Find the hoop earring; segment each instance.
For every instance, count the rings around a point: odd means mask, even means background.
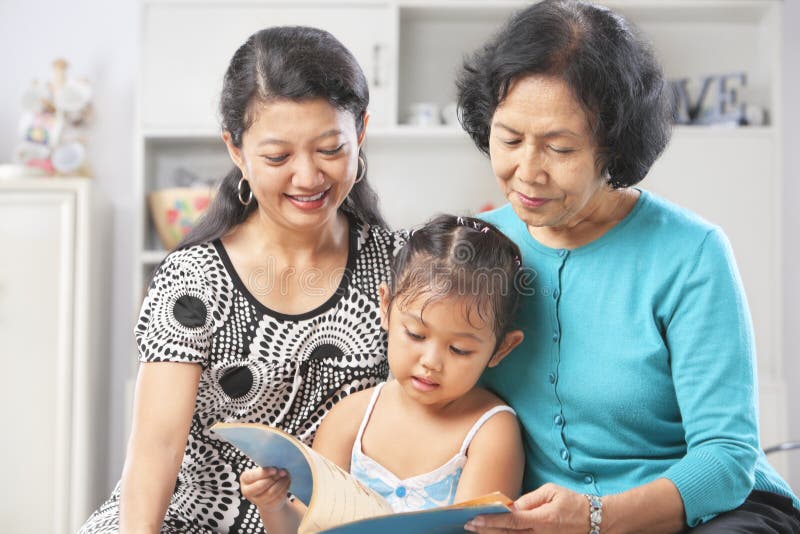
[[[238,199],[243,206],[247,206],[251,203],[253,198],[253,194],[252,190],[248,184],[248,197],[245,199],[242,193],[242,188],[243,184],[247,183],[247,181],[244,176],[239,180],[237,188],[238,194]]]
[[[360,182],[364,178],[366,174],[367,166],[366,160],[363,155],[359,152],[358,159],[358,168],[357,177],[353,184]]]

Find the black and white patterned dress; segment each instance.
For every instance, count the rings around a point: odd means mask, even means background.
[[[162,532],[201,533],[263,533],[257,509],[241,496],[238,475],[255,464],[227,443],[216,438],[208,429],[218,421],[254,422],[275,425],[295,435],[310,445],[322,418],[336,402],[351,393],[376,385],[387,378],[386,336],[380,327],[378,285],[389,278],[391,259],[403,242],[402,235],[350,219],[350,249],[344,276],[330,300],[310,312],[292,316],[277,313],[263,306],[243,285],[220,242],[216,241],[171,253],[154,275],[135,330],[141,362],[173,361],[198,363],[203,367],[187,446]],[[117,532],[119,524],[119,484],[108,501],[88,519],[81,533]],[[249,287],[280,283],[280,276],[270,272],[269,263]]]

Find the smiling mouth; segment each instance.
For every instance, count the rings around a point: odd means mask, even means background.
[[[519,192],[520,191],[515,191],[521,203],[526,207],[533,208],[541,206],[548,202],[551,199],[545,198],[530,197]]]
[[[286,196],[296,201],[301,202],[314,202],[320,200],[326,196],[330,190],[330,188],[313,195],[305,195],[307,196],[299,195],[292,195],[286,194]]]

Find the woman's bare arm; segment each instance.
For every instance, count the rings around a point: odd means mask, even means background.
[[[142,533],[158,533],[164,519],[174,488],[186,445],[196,398],[201,369],[197,364],[167,362],[141,363],[137,378],[132,427],[122,479],[120,507],[120,529],[123,534]]]

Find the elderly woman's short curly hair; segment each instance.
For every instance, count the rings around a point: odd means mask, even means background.
[[[556,76],[564,80],[589,116],[598,147],[598,161],[608,182],[616,188],[634,185],[642,180],[668,143],[671,133],[668,93],[661,68],[650,47],[636,35],[624,18],[605,8],[572,0],[545,0],[516,13],[497,35],[465,62],[457,82],[461,124],[481,151],[488,154],[491,123],[496,108],[504,99],[514,81],[530,75]]]

